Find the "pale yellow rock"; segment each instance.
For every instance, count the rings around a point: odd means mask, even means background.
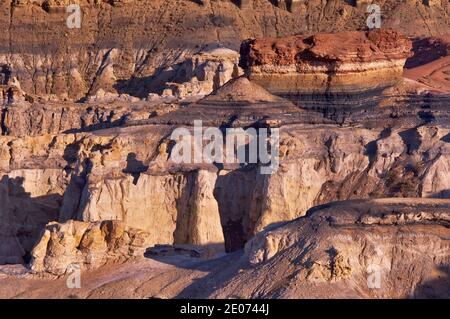
[[[147,246],[147,242],[148,234],[142,231],[126,228],[121,221],[106,221],[93,223],[70,220],[63,224],[54,222],[47,225],[40,240],[33,249],[32,254],[31,269],[37,272],[45,272],[57,275],[62,275],[67,271],[68,267],[75,264],[85,268],[96,268],[108,262],[122,261],[134,256],[142,256]]]

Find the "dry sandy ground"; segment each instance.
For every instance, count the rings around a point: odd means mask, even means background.
[[[416,39],[413,43],[413,47],[414,55],[407,61],[404,72],[404,76],[407,78],[418,82],[429,90],[441,93],[450,93],[450,33],[441,37],[435,38]]]
[[[404,69],[404,75],[405,77],[416,81],[429,87],[431,91],[436,91],[442,93],[450,93],[450,56],[446,56],[415,68],[409,69]]]
[[[43,278],[30,274],[22,265],[10,265],[0,266],[0,298],[132,298],[139,299],[146,298],[203,297],[209,294],[230,272],[235,273],[240,254],[229,255],[213,260],[203,260],[186,256],[157,257],[157,259],[145,258],[140,258],[120,264],[111,264],[92,271],[83,271],[81,275],[81,289],[68,289],[66,282],[68,277],[54,278]]]

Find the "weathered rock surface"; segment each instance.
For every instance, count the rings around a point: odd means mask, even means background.
[[[190,104],[185,108],[178,109],[176,112],[169,112],[159,117],[146,120],[140,121],[141,124],[173,124],[192,126],[193,120],[202,121],[202,124],[214,127],[244,127],[258,123],[261,125],[267,125],[281,123],[287,123],[295,121],[318,121],[322,123],[323,119],[310,115],[306,116],[304,112],[288,100],[274,95],[258,85],[250,81],[245,76],[241,76],[231,80],[207,96],[195,102]]]
[[[450,261],[450,202],[446,200],[388,199],[341,202],[320,206],[310,210],[306,216],[258,234],[246,247],[246,257],[253,266],[242,271],[210,295],[210,297],[223,298],[237,296],[244,298],[406,298],[414,297],[425,298],[439,297],[447,299],[450,295],[449,283]]]
[[[0,264],[30,264],[34,272],[64,275],[70,265],[80,264],[87,284],[79,293],[85,297],[125,296],[144,297],[234,296],[228,288],[244,279],[257,283],[249,273],[273,274],[264,267],[274,261],[274,282],[280,285],[237,291],[241,296],[303,296],[289,285],[296,275],[278,282],[279,274],[293,274],[284,264],[284,254],[309,254],[319,265],[301,261],[320,285],[339,284],[348,278],[351,290],[336,290],[347,296],[405,296],[429,278],[423,275],[439,263],[446,265],[446,220],[429,211],[446,211],[442,201],[422,198],[449,198],[450,97],[445,94],[445,68],[429,78],[421,76],[402,81],[401,70],[411,44],[396,31],[349,32],[332,35],[325,32],[367,30],[365,5],[352,6],[348,1],[265,1],[164,1],[160,0],[78,1],[83,11],[82,29],[66,29],[66,1],[1,1],[0,6],[0,109]],[[226,133],[227,128],[263,128],[280,129],[279,168],[273,175],[259,175],[260,164],[177,163],[171,159],[175,141],[169,138],[174,129],[182,127],[192,133],[194,120],[203,120],[204,129],[211,125]],[[252,60],[305,71],[323,72],[313,78],[321,94],[283,98],[241,75],[236,52],[243,38],[272,38],[261,46],[261,54]],[[369,258],[359,242],[395,237],[401,252],[410,246],[398,230],[408,228],[420,251],[413,256],[403,253],[416,266],[409,268],[400,261],[391,274],[412,274],[400,283],[389,276],[387,288],[374,295],[361,288],[364,261],[354,260],[359,255]],[[442,3],[429,7],[417,2],[384,1],[382,6],[384,27],[395,26],[409,36],[449,34],[448,13]],[[303,216],[311,207],[337,200],[379,198],[386,197],[415,197],[417,201],[395,200],[338,206],[341,212],[324,212],[349,230],[357,241],[346,245],[331,221],[306,217],[302,231],[286,235],[280,228],[269,234],[267,228]],[[29,285],[49,284],[46,279],[9,265],[0,267],[0,296],[33,296]],[[352,93],[393,86],[382,93],[366,92],[342,104],[331,95],[334,89]],[[385,220],[378,215],[392,209],[418,222],[405,224],[402,217]],[[355,222],[356,210],[383,222],[384,226]],[[293,250],[306,234],[319,250]],[[336,254],[323,254],[327,234],[331,234]],[[210,258],[224,250],[234,252],[211,262],[197,256]],[[432,245],[432,262],[423,256],[424,245]],[[242,248],[250,241],[247,258],[239,260]],[[127,260],[127,267],[109,267],[109,263]],[[300,88],[301,82],[287,81],[282,86]],[[300,285],[309,285],[309,277],[301,273]],[[364,205],[373,205],[374,213],[365,211]],[[395,252],[397,244],[381,246]],[[311,228],[323,230],[314,238]],[[279,233],[273,241],[261,238]],[[417,215],[412,203],[424,213]],[[378,238],[365,231],[371,227]],[[248,269],[236,276],[239,267]],[[161,258],[174,266],[162,265]],[[55,279],[55,288],[63,282]],[[442,294],[433,288],[431,294]],[[321,290],[310,290],[320,296]]]
[[[148,234],[140,230],[126,227],[122,221],[106,221],[91,223],[71,220],[62,224],[54,222],[50,223],[45,227],[41,238],[31,252],[31,269],[36,272],[46,272],[55,275],[61,275],[65,274],[69,266],[77,265],[82,269],[96,268],[108,262],[124,261],[134,256],[142,256],[146,248]]]
[[[241,64],[250,80],[262,86],[274,94],[283,95],[318,94],[349,94],[386,88],[401,81],[405,62],[410,55],[411,43],[408,39],[396,31],[383,29],[367,32],[344,32],[336,34],[317,34],[310,37],[294,36],[279,39],[275,38],[252,39],[244,42],[241,48]]]
[[[232,1],[206,1],[203,5],[191,0],[94,1],[83,0],[75,2],[80,4],[83,12],[81,29],[69,29],[66,25],[68,14],[64,7],[70,1],[1,1],[0,6],[0,28],[5,31],[0,35],[0,66],[8,66],[11,70],[11,76],[17,78],[23,91],[29,95],[46,96],[59,99],[79,100],[89,95],[95,95],[99,89],[112,93],[127,94],[145,99],[149,93],[158,93],[164,84],[171,81],[169,67],[190,59],[197,51],[216,43],[237,51],[242,40],[249,38],[271,37],[341,31],[366,30],[367,15],[365,6],[355,7],[347,1],[335,0],[331,1],[313,0],[292,6],[285,6],[286,1],[280,1],[276,7],[273,1],[263,0],[252,1],[251,9],[241,9]],[[382,3],[383,27],[393,27],[410,36],[439,36],[450,32],[448,5],[445,1],[432,7],[426,6],[420,1],[401,1],[389,0]],[[241,8],[248,8],[245,2]]]
[[[448,197],[450,186],[447,172],[450,166],[448,137],[450,128],[437,122],[423,123],[416,126],[392,124],[389,128],[372,127],[362,128],[299,124],[280,126],[280,167],[274,175],[261,175],[257,166],[219,168],[212,164],[177,165],[170,160],[169,136],[173,128],[169,125],[145,125],[104,130],[88,133],[52,135],[18,138],[10,136],[1,137],[2,142],[0,166],[4,175],[1,194],[2,224],[10,228],[10,241],[21,242],[22,249],[9,256],[20,256],[25,251],[30,251],[37,239],[41,229],[50,221],[75,219],[85,221],[122,220],[127,227],[138,228],[149,233],[149,245],[178,243],[202,245],[224,243],[228,252],[242,248],[248,239],[268,225],[302,216],[311,206],[339,199],[385,197]],[[409,117],[409,121],[420,118],[420,114]],[[435,113],[436,120],[442,115]]]
[[[334,203],[314,208],[305,216],[291,222],[275,225],[256,236],[247,246],[245,253],[237,252],[212,260],[199,259],[200,250],[186,245],[158,246],[147,254],[147,258],[134,258],[126,263],[106,265],[95,270],[82,272],[82,288],[75,290],[66,288],[66,276],[59,279],[37,278],[30,279],[23,276],[23,270],[0,266],[1,297],[44,298],[66,297],[93,298],[325,298],[449,298],[449,204],[448,200],[424,199],[379,199],[366,201],[351,201]]]
[[[7,106],[3,109],[1,127],[1,131],[2,135],[6,135],[19,137],[48,135],[49,134],[56,135],[64,133],[76,133],[92,131],[125,125],[127,121],[143,120],[170,112],[179,108],[179,104],[172,103],[168,101],[161,100],[159,97],[157,101],[118,101],[115,97],[113,102],[105,102],[104,100],[96,102],[81,104],[70,102],[51,102],[37,101],[33,103],[18,103]]]
[[[229,49],[219,47],[215,48],[206,49],[195,54],[180,65],[174,68],[170,67],[164,71],[170,74],[171,72],[175,74],[165,86],[162,92],[163,95],[168,95],[173,96],[179,99],[183,99],[196,96],[201,97],[209,94],[223,85],[232,79],[237,77],[243,73],[239,66],[239,53]]]
[[[4,122],[6,136],[0,137],[0,169],[3,177],[1,187],[1,225],[4,229],[0,250],[2,263],[10,263],[28,259],[32,248],[39,239],[42,228],[51,221],[81,220],[87,222],[99,222],[105,220],[122,220],[126,227],[138,228],[149,233],[148,245],[163,244],[225,245],[227,251],[239,250],[253,236],[270,224],[301,217],[311,206],[339,199],[388,197],[449,197],[448,154],[449,117],[445,96],[417,96],[402,100],[402,96],[382,98],[383,104],[369,112],[363,108],[327,118],[319,113],[300,109],[288,101],[273,95],[241,76],[198,102],[183,108],[176,106],[167,114],[167,104],[133,104],[131,110],[124,104],[88,106],[51,104],[44,109],[34,104],[24,107],[17,105],[9,109]],[[170,160],[171,141],[169,137],[178,122],[190,129],[194,119],[203,119],[206,125],[251,126],[276,121],[280,129],[280,168],[275,174],[268,176],[259,175],[257,165],[244,167],[209,164],[177,164]],[[72,130],[81,123],[81,129]]]

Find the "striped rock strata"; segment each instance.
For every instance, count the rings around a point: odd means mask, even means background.
[[[251,39],[244,42],[241,47],[241,66],[246,69],[246,73],[250,80],[264,87],[272,93],[280,95],[301,94],[320,94],[359,93],[371,90],[381,89],[395,84],[401,79],[405,62],[410,55],[411,41],[395,30],[376,30],[365,32],[344,32],[333,34],[317,34],[309,37],[299,36],[293,36],[282,38],[273,38]]]

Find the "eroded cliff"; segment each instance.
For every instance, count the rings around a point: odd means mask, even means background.
[[[237,5],[227,1],[80,1],[84,14],[82,28],[60,32],[66,18],[65,1],[15,1],[0,4],[4,32],[0,37],[0,98],[2,102],[0,148],[0,264],[27,264],[26,276],[48,274],[63,276],[74,263],[90,270],[120,261],[141,264],[145,249],[155,247],[154,256],[171,246],[197,258],[233,252],[205,267],[213,273],[224,265],[227,273],[187,287],[187,281],[205,274],[186,271],[169,296],[236,297],[230,291],[247,279],[253,284],[238,291],[239,297],[279,297],[304,296],[295,286],[320,285],[310,294],[320,296],[331,287],[348,286],[341,296],[388,297],[422,296],[417,289],[448,265],[447,219],[450,184],[450,133],[445,46],[433,60],[423,61],[422,44],[399,33],[400,28],[410,37],[423,34],[441,36],[448,31],[446,4],[429,7],[418,1],[403,3],[384,1],[386,26],[397,26],[396,13],[408,11],[423,28],[413,29],[404,15],[396,30],[364,31],[366,15],[364,8],[341,1],[310,1],[290,6],[263,0]],[[194,132],[194,120],[203,122],[202,133],[213,126],[226,135],[229,128],[279,129],[278,169],[268,175],[261,174],[261,162],[222,163],[218,161],[178,163],[171,156],[177,142],[170,136],[177,127]],[[369,242],[383,251],[382,267],[391,262],[390,274],[379,293],[361,288],[366,260],[373,256]],[[350,199],[368,200],[332,205],[312,214],[315,205]],[[241,59],[246,75],[238,65],[240,41],[250,37],[266,37],[244,42]],[[293,257],[302,268],[296,273],[285,259]],[[264,285],[254,275],[273,276],[276,280]],[[417,53],[406,62],[411,72],[401,75],[411,48]],[[223,289],[202,289],[210,279]],[[408,270],[411,280],[394,278]],[[296,92],[287,99],[281,96],[283,90]],[[144,296],[148,288],[142,288],[142,295],[135,288],[131,294]],[[433,246],[431,262],[424,252]],[[247,244],[246,257],[236,258]],[[102,292],[94,289],[86,292],[90,297]],[[308,25],[297,23],[303,19],[315,20]],[[277,225],[300,217],[308,215],[275,229]],[[424,64],[433,63],[426,71],[419,70]],[[246,268],[239,276],[234,267]],[[397,249],[404,260],[390,252]],[[350,245],[341,235],[352,237]],[[211,254],[196,253],[211,248]],[[333,29],[347,32],[327,34]],[[282,78],[291,72],[296,78]],[[279,91],[271,84],[281,83]],[[432,290],[439,296],[446,291]],[[408,229],[410,238],[401,234]],[[259,81],[256,74],[269,81]]]

